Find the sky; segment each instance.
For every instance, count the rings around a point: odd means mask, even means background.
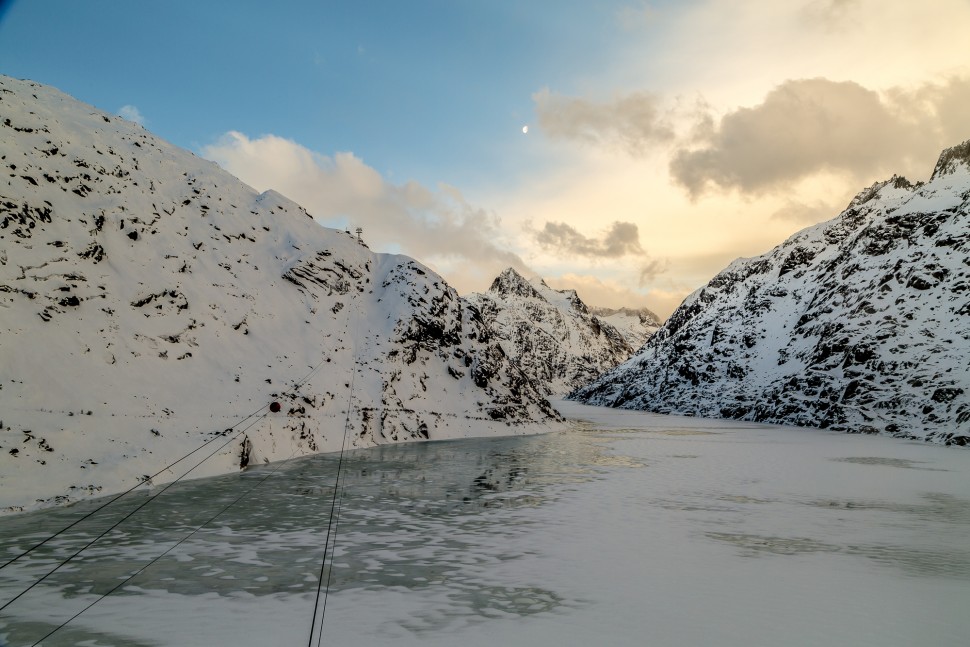
[[[374,251],[405,253],[434,268],[462,293],[486,290],[495,276],[509,265],[558,289],[573,288],[592,306],[648,307],[664,317],[735,258],[763,254],[799,229],[835,217],[860,189],[898,174],[926,181],[941,150],[970,138],[970,61],[965,37],[970,30],[970,0],[684,0],[677,2],[606,0],[223,1],[0,0],[0,73],[52,85],[86,103],[143,124],[150,132],[215,162],[258,190],[275,189],[301,204],[323,225],[363,229],[363,238]]]

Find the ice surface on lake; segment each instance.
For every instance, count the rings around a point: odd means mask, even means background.
[[[970,543],[970,452],[888,438],[654,415],[558,403],[576,421],[573,430],[540,436],[477,439],[391,446],[348,453],[335,564],[323,633],[323,645],[879,645],[964,645],[970,632]],[[238,504],[126,585],[45,641],[43,645],[189,646],[307,644],[337,456],[321,455],[288,462]],[[169,547],[276,467],[272,464],[237,475],[179,484],[0,614],[0,646],[30,645]],[[26,559],[0,571],[0,605],[144,500],[133,498],[96,523],[84,522]],[[0,563],[91,509],[87,504],[0,519]]]

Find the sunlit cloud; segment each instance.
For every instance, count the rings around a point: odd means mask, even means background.
[[[585,100],[552,95],[546,90],[535,95],[536,109],[546,135],[581,142],[608,150],[620,144],[633,154],[646,152],[649,144],[666,143],[659,151],[673,151],[667,168],[672,180],[695,198],[706,191],[734,190],[753,195],[788,189],[795,183],[819,173],[840,173],[856,182],[871,182],[874,177],[895,172],[914,174],[922,173],[940,149],[970,136],[970,113],[965,108],[970,97],[970,78],[955,77],[909,89],[897,86],[879,92],[852,81],[835,81],[824,78],[788,80],[769,90],[759,103],[730,110],[718,119],[702,98],[689,103],[674,97],[662,111],[659,98],[634,93],[609,104],[595,104]]]
[[[557,254],[598,258],[615,258],[631,255],[644,255],[645,251],[640,244],[638,227],[635,223],[614,221],[600,238],[586,236],[570,225],[560,222],[546,222],[543,228],[534,233],[534,239],[543,249]]]
[[[658,97],[642,92],[626,94],[606,102],[596,102],[582,98],[558,95],[545,88],[532,95],[539,125],[545,135],[553,139],[575,140],[590,144],[618,147],[634,154],[639,154],[652,144],[667,142],[674,138],[674,130]]]
[[[861,181],[893,169],[904,172],[926,166],[929,159],[948,143],[943,132],[963,129],[970,134],[970,113],[953,109],[970,91],[967,80],[958,79],[941,86],[927,86],[915,93],[893,90],[883,95],[854,82],[839,82],[818,78],[787,81],[771,91],[760,104],[735,110],[725,115],[711,133],[704,147],[678,151],[669,164],[674,179],[694,196],[712,188],[732,189],[755,194],[786,187],[803,178],[822,171],[843,172]]]

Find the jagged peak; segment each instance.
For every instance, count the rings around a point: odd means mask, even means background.
[[[903,176],[894,174],[890,179],[874,183],[861,191],[851,200],[847,208],[848,209],[858,206],[870,201],[879,196],[883,189],[890,187],[896,189],[911,190],[919,186],[921,183],[913,184]]]
[[[510,266],[500,274],[493,282],[488,291],[492,293],[503,297],[513,295],[521,297],[537,299],[552,305],[565,304],[568,308],[583,314],[590,314],[589,309],[574,289],[557,290],[549,286],[541,277],[537,276],[531,279],[527,279],[520,273]]]
[[[529,281],[524,278],[520,273],[510,266],[505,270],[494,280],[489,289],[490,292],[505,296],[512,295],[542,299],[542,296]]]
[[[517,270],[512,267],[508,267],[499,274],[495,280],[524,282],[528,282]]]
[[[960,144],[946,149],[942,151],[937,162],[931,177],[931,181],[939,177],[954,174],[961,166],[970,172],[970,139]]]

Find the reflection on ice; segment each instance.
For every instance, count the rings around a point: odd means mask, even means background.
[[[875,545],[838,545],[810,538],[769,536],[738,533],[724,533],[708,532],[707,536],[713,539],[730,543],[743,549],[746,556],[757,556],[765,554],[784,555],[822,552],[866,557],[881,565],[900,569],[908,575],[917,576],[950,577],[964,580],[970,577],[970,550],[935,551],[905,546]]]
[[[833,460],[850,463],[866,465],[881,465],[888,466],[911,469],[932,469],[928,468],[918,467],[921,461],[915,461],[897,458],[871,457],[847,457],[845,458],[838,458]]]
[[[385,587],[445,590],[449,608],[441,617],[523,615],[550,611],[570,601],[540,586],[508,586],[488,579],[489,565],[522,557],[513,540],[528,535],[532,521],[512,513],[554,500],[562,487],[595,479],[603,466],[637,464],[623,457],[610,458],[593,433],[580,430],[541,437],[458,441],[389,446],[347,453],[344,460],[340,529],[331,584],[333,596],[346,589]],[[142,596],[145,590],[183,596],[301,594],[294,603],[307,608],[309,596],[316,588],[336,474],[337,456],[325,455],[295,460],[283,466],[261,466],[238,475],[180,483],[48,579],[27,599],[17,602],[18,617],[0,617],[0,628],[14,644],[30,644],[170,547],[239,495],[252,479],[262,479],[268,470],[276,470],[264,485],[98,605],[104,609],[121,598]],[[136,494],[61,536],[6,570],[0,601],[6,601],[145,500]],[[0,544],[1,555],[14,555],[98,505],[98,501],[65,509],[40,511],[6,519]],[[135,645],[141,642],[98,632],[84,615],[44,644],[71,644],[99,635],[99,644]],[[411,619],[410,628],[442,626],[430,616]],[[495,541],[509,541],[508,548],[496,549]],[[38,619],[50,615],[52,623]],[[52,603],[60,612],[50,613]]]

